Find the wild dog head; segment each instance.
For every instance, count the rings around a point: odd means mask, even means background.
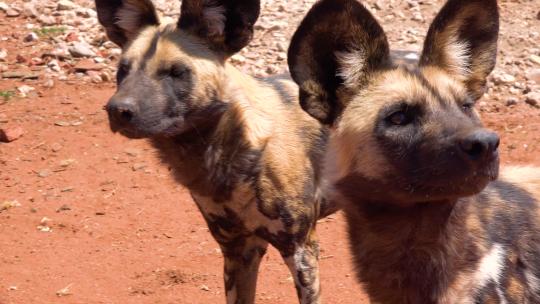
[[[498,176],[498,152],[499,138],[497,134],[484,128],[474,108],[475,102],[484,94],[487,77],[494,67],[496,59],[498,32],[498,10],[496,0],[449,0],[436,17],[429,29],[419,61],[412,66],[401,64],[393,60],[384,31],[368,10],[355,0],[322,0],[315,5],[304,19],[293,37],[289,51],[289,66],[293,78],[300,86],[300,101],[304,110],[324,123],[332,125],[334,132],[327,161],[329,170],[336,171],[328,174],[338,187],[347,188],[351,196],[378,201],[391,201],[403,204],[426,201],[446,200],[477,193]]]
[[[153,4],[150,0],[96,0],[99,21],[105,27],[108,37],[123,49],[117,75],[117,91],[106,106],[110,121],[111,129],[132,138],[145,137],[174,136],[212,120],[224,110],[225,104],[220,98],[220,91],[224,63],[227,58],[247,45],[252,37],[254,24],[259,14],[259,0],[228,1],[224,0],[183,0],[181,10],[181,15],[177,24],[162,25]]]

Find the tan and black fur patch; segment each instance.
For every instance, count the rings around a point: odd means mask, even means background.
[[[327,139],[327,129],[302,111],[298,104],[297,86],[290,80],[277,78],[257,80],[240,72],[227,62],[227,58],[247,44],[252,37],[254,24],[259,14],[259,1],[183,1],[179,24],[161,25],[149,0],[116,0],[112,1],[96,1],[99,19],[106,28],[110,38],[124,48],[117,76],[118,89],[107,105],[112,130],[132,138],[149,138],[178,181],[189,189],[224,255],[224,275],[227,303],[254,303],[259,264],[269,243],[277,248],[293,274],[301,303],[319,303],[318,248],[314,226],[318,218],[336,209],[320,196],[319,184],[322,159]]]
[[[293,37],[289,51],[290,72],[300,87],[300,99],[309,114],[332,127],[322,177],[329,182],[324,191],[326,197],[344,206],[348,223],[350,239],[358,276],[374,303],[449,303],[540,303],[540,168],[503,168],[499,179],[498,134],[484,128],[473,105],[483,94],[487,77],[495,65],[499,20],[496,0],[449,0],[437,15],[428,32],[419,61],[396,60],[398,52],[389,51],[385,33],[372,15],[357,0],[322,0],[315,4]]]

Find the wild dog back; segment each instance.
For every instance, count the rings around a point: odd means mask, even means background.
[[[393,59],[384,31],[370,13],[356,0],[323,0],[314,5],[293,37],[289,51],[289,65],[293,79],[300,85],[300,101],[304,110],[332,128],[323,176],[331,183],[326,192],[331,198],[345,206],[352,249],[360,278],[375,303],[540,303],[540,222],[538,211],[540,196],[540,169],[503,169],[499,180],[498,134],[483,127],[473,105],[484,93],[487,77],[495,66],[499,25],[498,9],[496,0],[449,0],[430,26],[419,62],[399,62]]]

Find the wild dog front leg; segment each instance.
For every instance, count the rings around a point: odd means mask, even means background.
[[[228,304],[250,304],[254,303],[258,272],[260,263],[266,251],[268,243],[262,239],[255,237],[247,237],[245,238],[237,239],[232,242],[221,244],[220,243],[224,257],[224,276],[226,295]]]
[[[282,252],[282,255],[293,276],[299,299],[301,304],[317,304],[321,303],[320,294],[320,285],[318,260],[319,256],[319,249],[318,242],[315,235],[314,229],[309,235],[307,240],[305,243],[296,245],[292,253],[286,253]]]

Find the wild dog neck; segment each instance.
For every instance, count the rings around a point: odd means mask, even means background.
[[[412,203],[405,206],[378,201],[357,199],[353,201],[348,197],[346,212],[351,239],[355,242],[351,244],[354,252],[359,278],[365,285],[373,299],[383,303],[434,303],[448,288],[460,271],[474,264],[479,258],[472,249],[474,245],[466,229],[469,204],[466,199]]]
[[[251,79],[247,77],[237,78],[228,76],[220,82],[225,86],[217,88],[216,101],[212,102],[215,106],[210,106],[204,115],[199,115],[199,119],[191,120],[191,127],[185,132],[169,138],[160,137],[153,139],[153,143],[160,151],[163,160],[172,165],[176,179],[197,195],[211,197],[216,201],[229,200],[232,190],[238,183],[255,176],[258,169],[256,165],[265,145],[267,136],[267,118],[258,114],[259,110],[253,100],[253,95],[246,94],[244,84]]]

